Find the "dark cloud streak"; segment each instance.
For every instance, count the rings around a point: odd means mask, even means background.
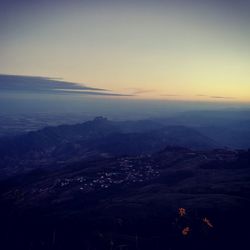
[[[100,92],[92,91],[94,92],[88,91],[75,91],[55,89],[53,90],[57,93],[64,94],[73,94],[82,95],[80,94],[87,95],[91,95],[108,96],[121,96],[122,98],[122,96],[126,97],[133,96],[135,95],[124,94],[114,93]]]
[[[114,93],[110,90],[99,88],[95,88],[84,85],[81,85],[77,83],[64,81],[59,81],[60,78],[33,76],[8,75],[7,75],[0,74],[0,91],[15,92],[15,93],[22,92],[32,93],[57,94],[75,94],[107,96],[134,96],[132,95],[122,94],[118,93]]]
[[[234,99],[234,97],[230,97],[220,96],[210,96],[210,98],[217,99]]]
[[[206,97],[214,99],[236,99],[234,97],[222,96],[212,96],[200,94],[195,95],[198,97]]]
[[[129,88],[125,89],[128,90],[132,92],[132,95],[136,95],[150,93],[155,92],[155,90],[149,89],[135,88]]]
[[[163,94],[160,96],[173,97],[177,97],[182,95],[172,94]]]

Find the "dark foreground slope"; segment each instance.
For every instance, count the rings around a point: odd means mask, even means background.
[[[1,182],[1,238],[0,243],[3,249],[98,249],[184,249],[248,249],[250,219],[248,213],[250,206],[250,153],[246,151],[228,151],[224,150],[194,151],[183,148],[168,147],[167,149],[153,155],[122,157],[75,163],[63,168],[55,170],[38,170],[11,178]],[[185,208],[183,217],[178,212],[179,208]]]

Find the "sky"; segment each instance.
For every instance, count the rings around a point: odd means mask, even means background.
[[[207,1],[187,0],[165,1],[161,0],[149,1],[120,1],[74,0],[34,1],[0,0],[0,74],[53,78],[69,83],[70,87],[59,88],[63,91],[71,91],[77,83],[88,88],[101,89],[97,94],[108,93],[107,98],[141,99],[150,100],[231,102],[239,102],[250,103],[250,5],[250,1],[214,0]]]

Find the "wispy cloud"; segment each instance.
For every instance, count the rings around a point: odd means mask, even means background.
[[[106,89],[92,87],[86,86],[88,85],[59,80],[60,78],[33,76],[9,75],[0,74],[0,90],[7,91],[23,92],[42,93],[61,93],[68,94],[66,93],[77,94],[91,95],[110,96],[132,96],[132,95],[116,93],[110,90]]]
[[[57,88],[74,89],[78,89],[96,91],[107,91],[106,89],[96,88],[90,87],[83,84],[79,84],[77,83],[58,80],[59,78],[46,77],[34,76],[12,75],[8,75],[0,74],[0,89],[11,90],[47,90]]]
[[[210,98],[219,99],[234,99],[234,97],[220,96],[210,96]]]
[[[68,93],[75,94],[92,95],[109,96],[134,96],[129,94],[124,94],[109,92],[90,91],[81,90],[77,89],[55,89],[53,90],[59,93],[63,93],[67,94]]]
[[[209,97],[207,95],[199,94],[195,95],[198,97]]]
[[[177,97],[182,95],[172,94],[163,94],[160,96],[173,97]]]
[[[202,94],[198,94],[195,96],[200,97],[207,97],[213,99],[236,99],[234,97],[224,96],[211,96]]]
[[[136,88],[126,88],[128,89],[124,89],[130,92],[132,96],[133,95],[137,95],[149,93],[155,92],[155,90],[151,89]]]

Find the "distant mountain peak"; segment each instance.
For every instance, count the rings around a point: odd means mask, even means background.
[[[101,116],[98,116],[94,118],[93,121],[96,122],[105,122],[109,120],[105,117]]]

